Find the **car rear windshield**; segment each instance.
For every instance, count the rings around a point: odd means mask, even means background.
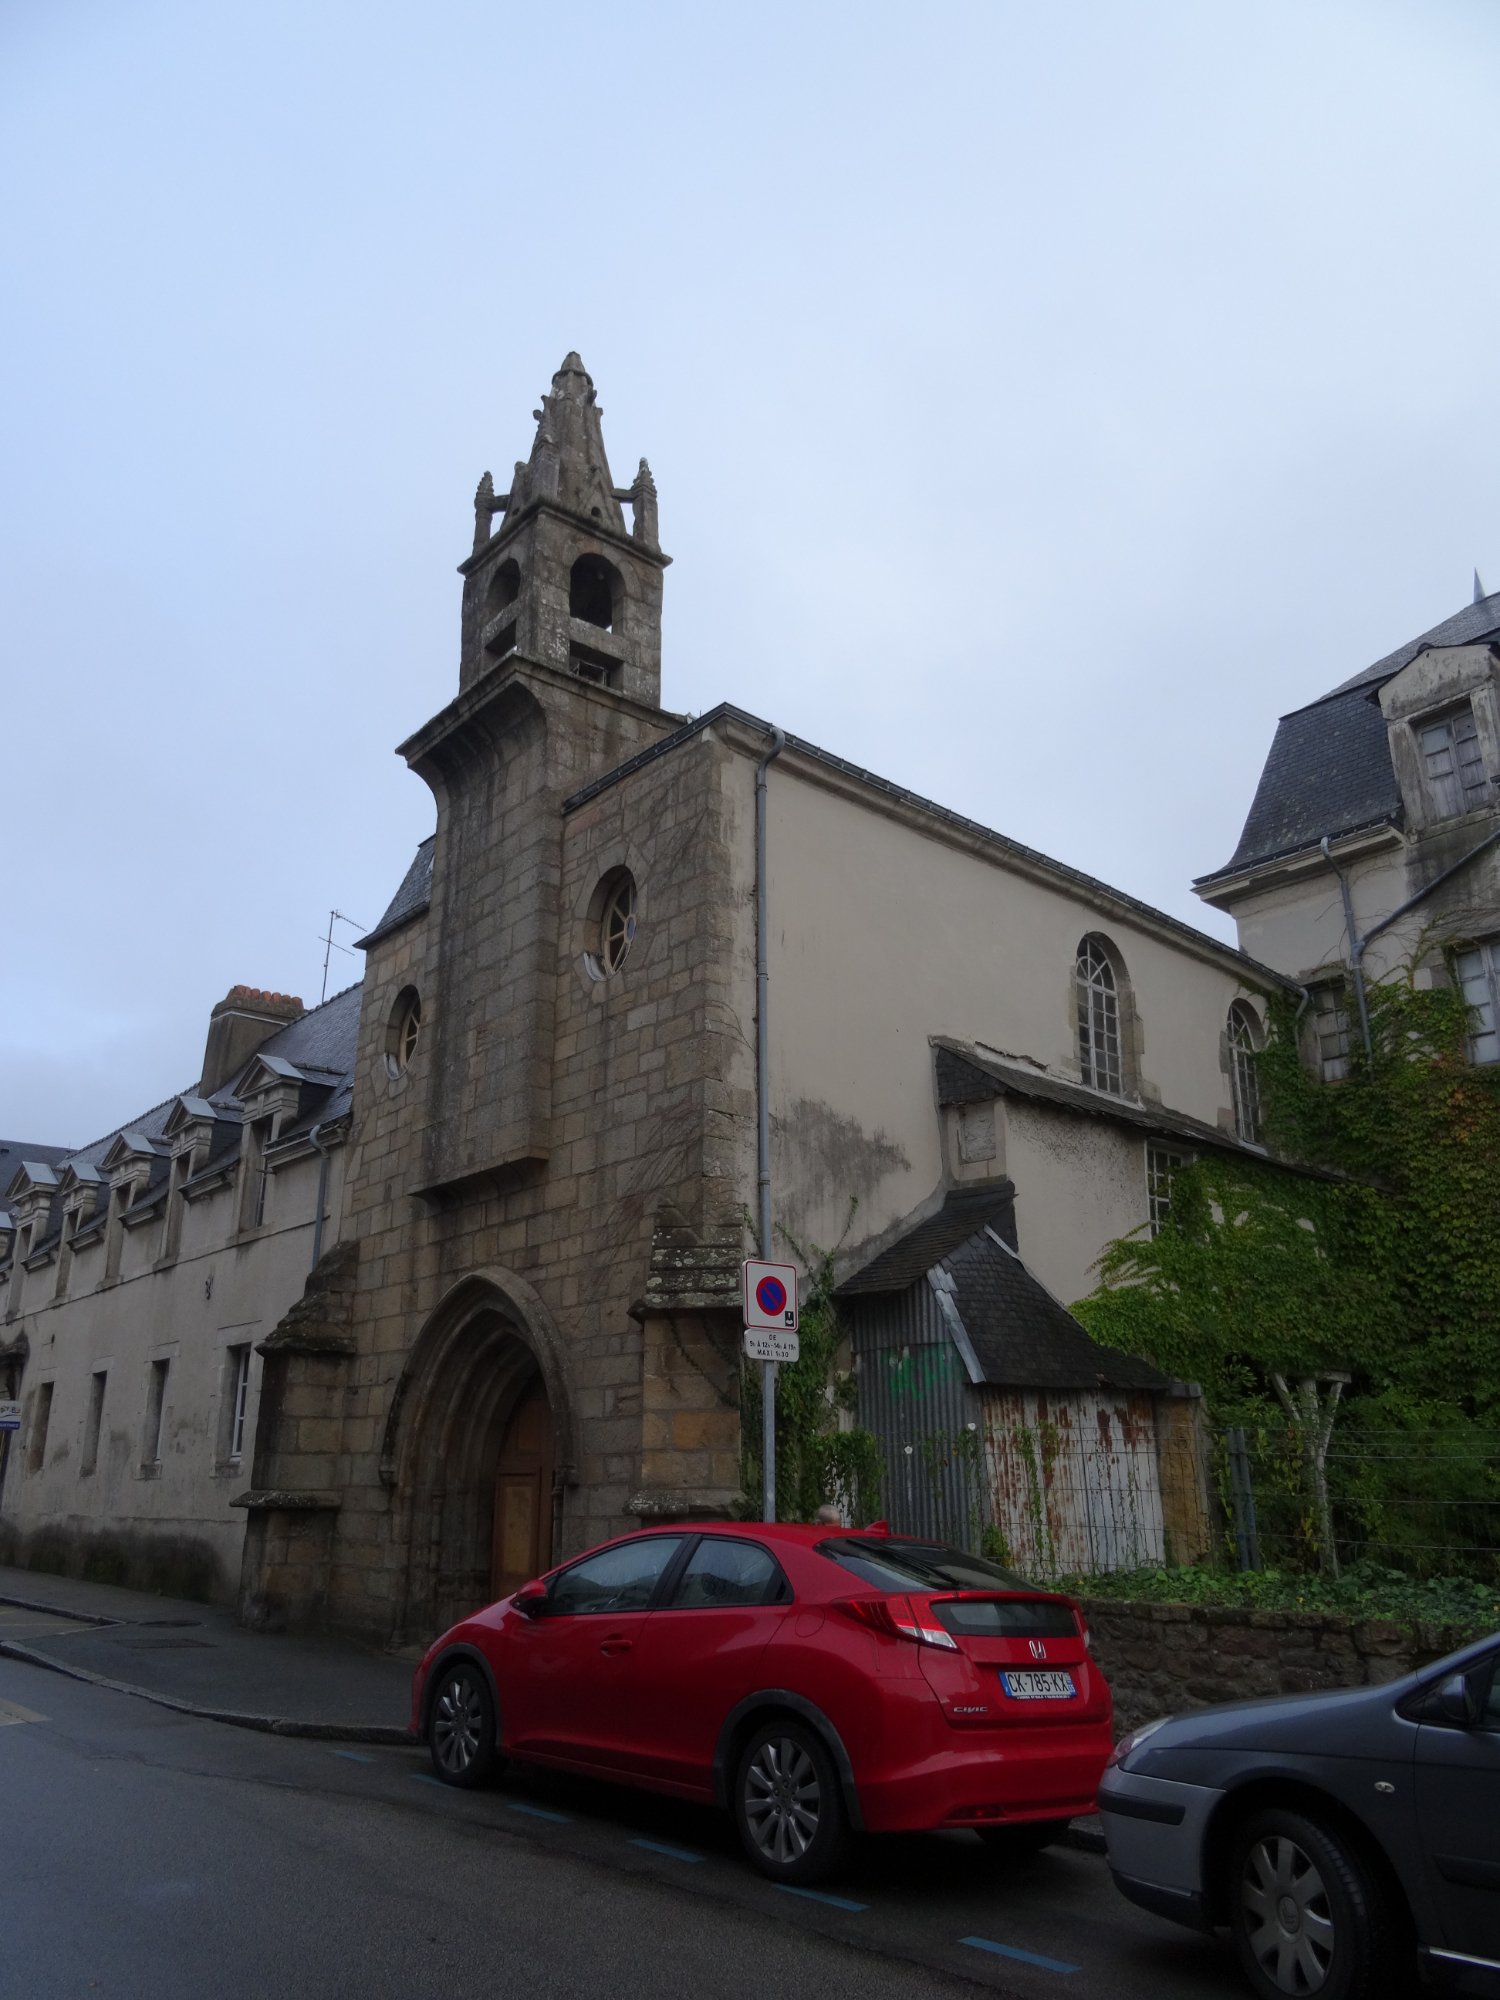
[[[903,1594],[915,1589],[930,1595],[953,1591],[1034,1591],[1025,1580],[985,1559],[945,1545],[888,1538],[872,1539],[843,1537],[819,1543],[818,1552],[877,1589]],[[1077,1628],[1071,1606],[1056,1598],[1030,1594],[1024,1601],[960,1600],[936,1605],[936,1615],[944,1628],[956,1635],[978,1637],[1056,1637],[1076,1635]]]

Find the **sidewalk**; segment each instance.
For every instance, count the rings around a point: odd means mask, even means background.
[[[335,1639],[253,1633],[240,1628],[227,1609],[12,1568],[0,1567],[0,1653],[99,1683],[196,1715],[277,1733],[369,1742],[405,1742],[413,1663]]]

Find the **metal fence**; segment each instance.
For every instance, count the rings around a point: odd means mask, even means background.
[[[1240,1569],[1340,1570],[1356,1562],[1373,1563],[1417,1577],[1444,1575],[1500,1582],[1500,1434],[1457,1423],[1442,1431],[1335,1429],[1321,1470],[1327,1493],[1326,1515],[1299,1435],[1291,1425],[1228,1429],[1216,1438],[1216,1482],[1223,1506],[1223,1554]]]

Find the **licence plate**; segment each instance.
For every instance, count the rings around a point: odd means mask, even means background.
[[[1014,1672],[1002,1671],[1000,1677],[1005,1691],[1011,1698],[1026,1700],[1074,1698],[1076,1690],[1072,1674],[1064,1671],[1030,1671]]]

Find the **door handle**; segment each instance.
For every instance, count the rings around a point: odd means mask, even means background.
[[[601,1644],[600,1650],[603,1655],[622,1655],[632,1649],[632,1641],[628,1638],[616,1635],[605,1639]]]

